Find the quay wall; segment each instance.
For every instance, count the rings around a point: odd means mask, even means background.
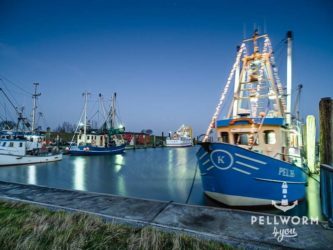
[[[281,216],[247,211],[180,204],[169,201],[162,201],[142,199],[118,196],[114,195],[61,189],[0,181],[0,199],[9,201],[30,203],[56,210],[63,210],[90,214],[98,216],[116,223],[124,223],[139,227],[151,226],[164,230],[194,235],[199,238],[216,240],[239,248],[254,249],[283,249],[287,248],[304,249],[333,249],[333,231],[328,229],[326,221],[315,224],[303,224],[293,225],[291,220],[286,224],[281,223]],[[285,229],[293,229],[298,233],[292,237],[284,237],[280,242],[277,238],[278,234],[273,232],[286,232]]]

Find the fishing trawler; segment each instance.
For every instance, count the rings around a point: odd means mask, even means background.
[[[33,141],[28,140],[22,135],[14,133],[1,134],[0,145],[0,166],[17,165],[39,163],[53,162],[62,160],[62,154],[55,150],[50,150],[45,147],[41,146],[36,147]]]
[[[305,196],[306,175],[302,166],[302,159],[301,152],[302,148],[301,127],[299,122],[291,116],[291,61],[292,33],[288,31],[287,38],[288,44],[287,55],[287,89],[286,93],[278,75],[273,51],[268,34],[259,35],[256,31],[252,38],[243,40],[242,45],[238,48],[237,57],[210,123],[197,155],[202,182],[205,194],[218,201],[230,206],[251,206],[279,204],[286,206],[286,197],[295,204]],[[224,118],[217,120],[226,98],[234,76],[234,87],[228,112]],[[211,133],[214,128],[216,132],[216,142],[212,139]],[[252,54],[247,54],[249,45],[253,48]],[[288,186],[288,190],[282,193],[280,188]]]
[[[166,144],[164,144],[168,147],[188,147],[193,146],[192,132],[192,128],[188,126],[184,125],[182,125],[176,132],[172,133],[170,132],[169,136],[166,140]]]
[[[62,160],[62,153],[60,153],[57,147],[48,147],[46,143],[46,137],[36,127],[37,97],[41,95],[41,94],[37,92],[38,83],[34,83],[35,91],[32,96],[33,100],[32,121],[31,123],[27,118],[23,116],[23,110],[21,111],[15,106],[4,90],[0,87],[0,92],[2,92],[4,96],[15,111],[17,115],[17,121],[15,128],[5,129],[0,132],[0,166],[15,165],[49,162],[59,161]]]
[[[122,133],[124,132],[124,127],[120,125],[121,126],[116,127],[116,93],[114,94],[113,99],[112,106],[108,113],[105,112],[106,119],[103,125],[100,129],[91,129],[88,123],[87,114],[87,107],[88,97],[89,93],[84,93],[85,101],[83,116],[83,120],[81,117],[73,137],[77,136],[76,143],[73,143],[74,137],[71,143],[67,149],[70,155],[81,155],[85,156],[92,155],[106,155],[119,154],[124,152],[125,148],[125,141],[122,137]]]

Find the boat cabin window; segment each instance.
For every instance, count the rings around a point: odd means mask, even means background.
[[[80,141],[82,137],[82,136],[80,134],[79,139]]]
[[[240,145],[247,145],[251,146],[254,145],[258,145],[258,138],[259,137],[255,138],[255,134],[251,133],[235,133],[234,136],[234,143]]]
[[[9,147],[14,147],[14,142],[9,142]]]
[[[228,132],[222,132],[220,133],[222,142],[229,143],[229,136]]]
[[[87,136],[87,140],[91,139],[90,138],[90,136]]]
[[[19,144],[19,147],[22,147],[23,145],[23,143],[21,141]]]
[[[275,131],[271,130],[265,130],[264,132],[265,144],[275,144],[276,142],[276,135]]]
[[[6,146],[6,142],[3,142],[2,146],[5,147]]]

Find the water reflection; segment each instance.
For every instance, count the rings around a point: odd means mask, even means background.
[[[174,185],[173,190],[175,192],[179,192],[179,195],[185,199],[183,201],[184,203],[187,196],[187,193],[189,189],[186,184],[185,186],[184,184],[184,180],[186,180],[190,175],[193,171],[194,168],[192,167],[187,168],[187,164],[189,163],[188,158],[188,152],[187,148],[180,148],[176,149],[175,165],[173,169],[173,175],[176,176]]]
[[[121,171],[125,165],[125,158],[122,154],[119,154],[112,156],[114,164],[111,165],[114,165],[114,170],[117,175],[116,182],[116,184],[117,194],[125,196],[127,196],[125,178]]]
[[[119,154],[114,156],[115,170],[116,173],[119,173],[122,168],[125,164],[125,160],[123,155]]]
[[[36,166],[34,165],[29,165],[28,168],[28,181],[27,179],[28,184],[36,185],[37,184],[36,179]]]
[[[319,183],[317,179],[314,178],[316,177],[308,177],[307,197],[308,209],[308,217],[313,218],[319,217],[317,216],[320,215],[321,215],[320,196],[319,189]]]
[[[76,157],[73,163],[74,165],[73,184],[73,189],[84,191],[86,190],[85,181],[85,176],[86,178],[85,171],[85,166],[86,162],[84,157]]]
[[[177,202],[181,203],[185,202],[189,194],[196,169],[198,168],[195,154],[198,148],[193,147],[191,148],[162,148],[135,150],[128,150],[123,155],[86,157],[74,156],[64,156],[62,161],[55,163],[45,163],[32,165],[5,167],[0,167],[0,180],[41,185],[52,187],[121,195],[126,196]],[[318,183],[313,179],[309,177],[309,184],[307,188],[307,196],[305,201],[300,203],[296,208],[288,211],[285,215],[304,215],[321,218]],[[190,197],[189,204],[223,207],[223,205],[208,198],[204,195],[202,187],[200,174],[198,170],[197,172],[192,192]],[[273,213],[281,213],[281,211],[265,209],[254,209],[258,211]]]

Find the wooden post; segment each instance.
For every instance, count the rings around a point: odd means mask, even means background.
[[[320,114],[320,159],[321,163],[320,168],[320,182],[321,200],[321,204],[323,213],[328,220],[328,226],[333,229],[333,197],[332,193],[333,181],[333,145],[332,147],[333,139],[333,99],[329,98],[322,98],[319,104]]]
[[[153,146],[155,149],[156,145],[156,136],[154,134],[153,139]]]
[[[329,97],[325,98],[322,98],[319,104],[320,118],[320,160],[321,164],[326,164],[332,166],[333,166],[333,111],[333,100]]]

